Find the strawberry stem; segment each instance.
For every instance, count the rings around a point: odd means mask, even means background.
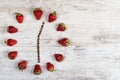
[[[63,26],[67,26],[63,23],[59,23]]]
[[[54,11],[53,14],[56,15],[57,15],[56,11]]]
[[[39,8],[35,8],[34,11],[39,10],[41,9]]]
[[[21,13],[15,12],[16,15],[23,15]]]
[[[19,67],[19,71],[22,71],[23,73],[23,68],[21,67]]]
[[[45,23],[43,22],[41,26],[40,30],[37,37],[37,49],[38,59],[38,63],[40,63],[40,36],[41,34]]]

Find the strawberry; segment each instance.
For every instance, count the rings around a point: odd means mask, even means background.
[[[23,14],[19,13],[15,13],[16,15],[16,19],[18,22],[19,23],[23,23],[24,18]]]
[[[67,38],[63,38],[59,40],[58,39],[58,43],[63,46],[66,47],[70,45],[70,40]]]
[[[53,72],[54,70],[54,65],[52,63],[48,62],[47,61],[46,67],[47,65],[47,70]]]
[[[36,75],[40,75],[42,71],[40,65],[38,64],[36,64],[34,68],[33,74],[34,73]]]
[[[57,15],[55,10],[54,12],[49,14],[48,22],[53,22],[57,19]]]
[[[54,54],[54,56],[56,60],[56,61],[61,62],[64,60],[64,56],[61,54]]]
[[[8,55],[9,59],[14,60],[16,57],[18,53],[17,51],[12,51],[8,53]]]
[[[27,61],[25,60],[23,60],[19,62],[18,65],[19,70],[22,71],[26,69],[27,67]]]
[[[40,20],[43,13],[43,11],[39,8],[35,8],[33,12],[36,19],[36,20]]]
[[[10,33],[14,33],[18,32],[18,29],[13,26],[8,26],[8,30],[6,30]]]
[[[57,31],[65,31],[66,29],[66,25],[64,23],[60,23],[59,25],[58,23]]]
[[[6,42],[7,45],[10,46],[15,46],[13,45],[17,44],[17,40],[13,39],[8,39]]]

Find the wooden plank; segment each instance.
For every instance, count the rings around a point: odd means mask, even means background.
[[[41,80],[39,79],[46,80],[119,80],[120,72],[120,48],[120,21],[120,9],[119,11],[120,5],[120,0],[0,0],[0,50],[0,61],[1,65],[0,66],[0,80],[17,80],[15,79],[24,80]],[[41,36],[41,64],[43,72],[40,76],[37,76],[33,75],[32,71],[34,66],[37,62],[37,58],[36,40],[37,36],[40,26],[43,21],[45,21],[45,26]],[[32,9],[36,7],[40,7],[43,9],[44,13],[41,20],[40,21],[36,21],[32,13]],[[29,60],[28,61],[28,66],[27,70],[23,72],[19,72],[17,68],[17,63],[23,59]],[[58,20],[53,23],[48,23],[47,20],[48,14],[55,10],[56,10],[58,14]],[[64,37],[68,37],[71,41],[71,45],[68,47],[63,47],[58,44],[57,40]],[[16,12],[20,12],[24,14],[25,18],[25,20],[23,24],[18,24],[15,19],[15,15],[13,14]],[[14,61],[10,61],[7,57],[7,53],[12,50],[16,50],[20,51],[18,56]],[[9,47],[3,42],[9,38],[13,38],[18,40],[18,44],[13,47]],[[53,57],[54,53],[61,53],[65,55],[65,59],[63,62],[59,63],[56,62]],[[68,27],[67,31],[63,32],[57,32],[56,29],[58,23],[59,23],[62,22],[66,23],[67,27]],[[12,25],[16,26],[19,30],[19,32],[13,35],[6,32],[8,25]],[[54,63],[56,71],[52,73],[47,71],[45,64],[49,61]]]

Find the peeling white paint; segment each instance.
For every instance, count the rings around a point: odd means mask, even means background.
[[[120,72],[120,29],[120,9],[119,11],[120,5],[120,0],[0,0],[0,49],[1,47],[0,54],[0,80],[41,80],[39,79],[46,80],[119,80]],[[32,72],[33,68],[37,61],[36,60],[37,53],[36,52],[36,39],[40,26],[43,21],[45,21],[45,26],[42,34],[41,43],[41,64],[43,72],[40,76],[35,76]],[[44,13],[41,20],[40,21],[36,21],[32,13],[32,9],[36,7],[40,7],[43,9]],[[70,38],[72,44],[68,47],[62,47],[55,42],[62,37],[66,37]],[[23,59],[29,60],[28,61],[28,66],[27,70],[23,72],[19,72],[17,68],[17,63]],[[54,11],[55,10],[56,10],[58,14],[58,20],[53,23],[48,23],[47,21],[47,17],[50,12]],[[25,18],[25,20],[23,24],[19,24],[16,22],[14,12],[20,12],[24,14]],[[12,50],[18,50],[19,54],[17,58],[13,61],[9,60],[7,57],[7,52]],[[57,63],[54,59],[52,54],[57,53],[60,52],[65,55],[65,60],[61,63]],[[56,29],[56,25],[61,22],[65,22],[66,23],[68,28],[66,32],[58,32],[54,29]],[[17,45],[13,47],[9,47],[4,44],[4,41],[9,38],[13,38],[18,40],[18,44]],[[56,71],[52,73],[47,71],[45,67],[46,62],[49,62],[47,61],[51,61],[55,66]],[[19,32],[15,34],[11,34],[7,33],[7,27],[8,25],[12,25],[16,26],[19,30]]]

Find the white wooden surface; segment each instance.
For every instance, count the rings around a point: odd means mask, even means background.
[[[120,80],[120,0],[0,0],[0,80]],[[42,21],[45,21],[45,26],[42,34],[41,45],[41,64],[43,72],[40,76],[36,76],[32,74],[33,66],[37,63],[36,58],[37,55],[36,50],[36,38]],[[40,21],[36,21],[33,15],[32,14],[32,8],[36,8],[34,7],[41,7],[45,13]],[[66,37],[70,38],[71,42],[71,44],[69,47],[65,48],[58,45],[56,41],[62,37]],[[28,66],[27,70],[23,72],[19,72],[17,68],[17,63],[21,60],[22,60],[24,59],[28,60]],[[49,13],[53,11],[54,10],[56,10],[58,14],[58,19],[56,22],[52,23],[48,23],[47,21],[47,17]],[[25,18],[25,20],[23,24],[18,24],[14,18],[15,17],[14,12],[20,12],[24,14]],[[53,54],[57,52],[61,52],[65,55],[65,59],[62,63],[58,63],[54,60],[53,55]],[[68,28],[66,32],[61,32],[61,33],[56,31],[56,26],[59,22],[63,22],[67,24]],[[16,59],[12,61],[7,58],[7,51],[18,50],[19,54],[17,58]],[[18,44],[17,45],[13,47],[9,47],[4,44],[4,41],[9,38],[13,38],[18,40]],[[8,25],[12,25],[16,26],[19,30],[19,32],[13,35],[6,32],[7,27]],[[45,67],[45,63],[49,61],[53,63],[54,63],[56,71],[52,73],[47,71]]]

